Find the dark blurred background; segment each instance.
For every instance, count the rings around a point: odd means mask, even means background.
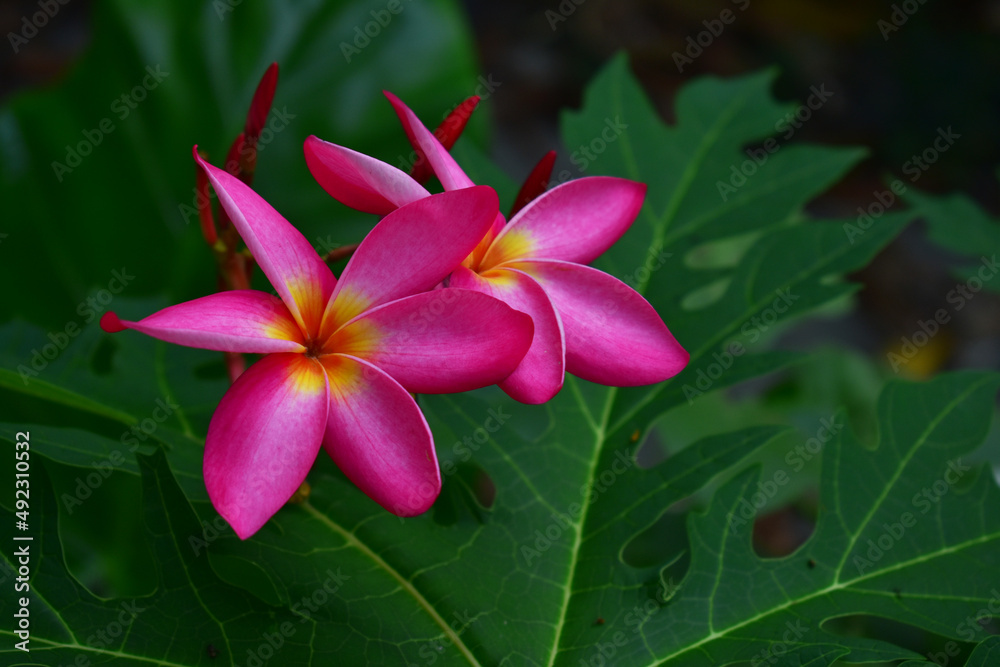
[[[666,119],[673,120],[672,101],[679,87],[700,75],[732,76],[765,68],[776,68],[775,94],[782,100],[805,102],[815,88],[829,91],[831,98],[795,131],[794,140],[868,147],[871,156],[811,207],[816,215],[851,217],[894,177],[901,177],[912,156],[931,146],[940,128],[950,128],[961,137],[920,175],[917,188],[934,193],[963,191],[994,216],[1000,208],[996,171],[1000,163],[1000,0],[870,2],[857,0],[550,0],[546,2],[466,0],[462,3],[474,37],[482,74],[499,90],[490,101],[493,157],[516,179],[520,179],[546,150],[558,147],[559,110],[579,105],[583,87],[610,55],[624,49],[630,54],[633,69]],[[867,285],[859,300],[863,311],[842,330],[825,331],[882,358],[919,320],[933,313],[956,280],[950,268],[954,258],[927,241],[919,224],[911,228],[858,277]],[[54,85],[88,46],[92,1],[69,0],[25,51],[15,57],[13,43],[0,49],[0,100],[23,88]],[[956,315],[948,336],[940,336],[907,371],[919,375],[954,366],[1000,366],[1000,320],[995,296],[987,294]],[[21,22],[39,9],[38,1],[0,2],[0,29],[8,42],[21,28]]]

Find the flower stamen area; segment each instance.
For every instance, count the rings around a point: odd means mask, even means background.
[[[322,341],[310,338],[305,343],[306,348],[304,355],[307,357],[315,359],[323,355],[329,354],[332,352],[326,349],[327,340]]]

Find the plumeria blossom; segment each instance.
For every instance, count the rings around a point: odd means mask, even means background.
[[[587,177],[557,185],[526,204],[506,223],[499,214],[474,250],[457,264],[447,283],[451,287],[471,289],[495,297],[532,317],[535,337],[527,354],[515,372],[498,385],[514,399],[527,403],[543,403],[560,391],[566,371],[590,381],[611,386],[635,386],[660,382],[683,370],[690,356],[675,339],[653,307],[639,293],[612,276],[587,266],[615,243],[630,226],[642,207],[646,185],[614,177]],[[311,136],[305,142],[306,161],[314,177],[329,194],[350,207],[382,215],[430,195],[423,187],[397,168],[365,155]],[[446,191],[456,191],[475,186],[448,152],[400,100],[386,92],[407,133],[427,158]]]
[[[495,219],[499,205],[494,190],[484,186],[421,199],[386,216],[362,242],[337,281],[303,235],[239,179],[203,161],[195,152],[222,204],[278,296],[252,290],[225,291],[166,308],[139,321],[123,321],[111,312],[101,319],[103,329],[113,332],[129,328],[169,342],[212,350],[265,354],[227,390],[211,420],[205,444],[204,475],[211,502],[243,540],[253,534],[299,489],[322,445],[340,468],[364,493],[393,513],[408,517],[426,511],[439,493],[441,480],[430,430],[411,394],[457,392],[494,384],[512,373],[531,344],[531,318],[477,291],[431,290],[470,252]]]

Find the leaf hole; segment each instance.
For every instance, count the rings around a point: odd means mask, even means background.
[[[690,503],[686,499],[672,505],[652,524],[632,537],[625,545],[621,553],[621,561],[631,567],[639,569],[662,566],[661,577],[664,581],[680,581],[686,573],[690,561],[687,525],[687,514],[690,509]]]
[[[762,235],[762,231],[757,230],[737,236],[718,239],[702,243],[692,248],[685,254],[684,261],[685,265],[694,269],[724,269],[736,267],[747,251]]]
[[[669,457],[669,451],[658,429],[654,427],[649,429],[636,450],[635,458],[637,467],[641,469],[650,469],[658,465],[664,461]],[[632,435],[633,441],[637,441],[641,433],[637,430]]]
[[[868,614],[852,614],[829,619],[821,623],[821,629],[834,636],[852,639],[875,637],[925,656],[931,664],[944,665],[960,665],[965,664],[969,655],[974,648],[973,644],[944,637],[915,626],[890,619]],[[905,605],[906,594],[905,583],[886,590],[882,594],[893,597],[898,604]],[[984,639],[985,632],[979,627],[970,629],[978,639]],[[970,610],[970,615],[975,616],[975,610]]]
[[[720,278],[692,291],[685,295],[681,302],[681,307],[688,311],[695,311],[707,308],[723,297],[731,282],[731,278],[730,277]]]
[[[815,530],[816,522],[815,514],[796,505],[783,508],[755,518],[753,526],[753,549],[760,558],[781,558],[792,554],[808,541]],[[752,499],[763,492],[759,491],[743,502],[752,504]],[[737,512],[746,507],[741,502],[741,508]]]

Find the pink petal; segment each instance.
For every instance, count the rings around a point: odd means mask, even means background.
[[[438,138],[444,148],[450,151],[466,126],[481,98],[477,95],[468,98],[451,111],[435,130],[433,134]],[[411,174],[414,180],[421,184],[426,182],[433,175],[432,170],[419,147],[415,145],[414,138],[407,132],[409,140],[414,144],[418,158],[411,170]]]
[[[467,288],[488,294],[506,303],[513,308],[531,316],[534,326],[534,335],[531,346],[518,367],[508,378],[498,384],[500,388],[513,398],[523,403],[536,404],[544,403],[553,397],[562,387],[565,369],[563,331],[559,317],[541,286],[531,277],[521,271],[504,269],[491,271],[481,276],[461,266],[450,278],[451,288]]]
[[[456,393],[495,384],[503,380],[515,370],[531,345],[533,328],[530,317],[485,294],[469,290],[446,288],[420,294],[391,302],[366,312],[339,330],[329,346],[337,352],[365,360],[380,368],[412,393]]]
[[[383,91],[395,110],[411,143],[418,149],[418,153],[423,153],[446,191],[472,187],[473,183],[441,143],[420,121],[416,116],[398,97],[387,91]]]
[[[205,483],[213,505],[230,524],[242,540],[250,537],[282,507],[303,482],[320,448],[326,430],[329,392],[324,370],[319,364],[301,354],[273,354],[264,357],[242,374],[223,397],[210,423],[206,440],[204,462]]]
[[[304,152],[307,165],[313,176],[328,194],[347,206],[365,212],[384,215],[408,203],[429,196],[428,192],[409,175],[393,166],[371,157],[322,140],[311,135],[305,141]]]
[[[677,374],[687,365],[690,356],[674,338],[655,309],[638,293],[616,278],[590,267],[558,261],[535,260],[512,265],[531,275],[541,284],[559,313],[565,331],[567,371],[589,381],[610,386],[634,386],[658,383]]]
[[[307,332],[316,331],[322,318],[323,310],[336,283],[332,273],[302,234],[296,229],[255,192],[238,179],[202,160],[195,149],[195,161],[204,168],[223,206],[255,259],[302,329]]]
[[[484,258],[483,268],[493,267],[505,261],[534,258],[553,259],[586,264],[597,258],[619,239],[630,226],[641,209],[646,189],[645,184],[614,177],[588,177],[563,183],[534,199],[511,219]]]
[[[113,313],[106,313],[100,322],[105,331],[114,332],[129,328],[168,342],[204,349],[244,353],[305,352],[303,335],[284,303],[276,296],[252,290],[237,290],[217,293],[168,307],[136,322],[119,320]]]
[[[414,400],[406,390],[384,372],[363,361],[337,354],[321,357],[328,374],[330,385],[330,408],[323,446],[344,474],[367,495],[386,509],[399,516],[413,516],[428,510],[440,491],[441,481],[431,432]]]
[[[498,197],[488,186],[476,186],[459,191],[441,193],[421,199],[398,209],[382,219],[362,242],[345,268],[331,300],[330,312],[324,323],[324,331],[331,332],[366,309],[393,300],[431,289],[447,276],[466,257],[488,230],[498,213]]]

